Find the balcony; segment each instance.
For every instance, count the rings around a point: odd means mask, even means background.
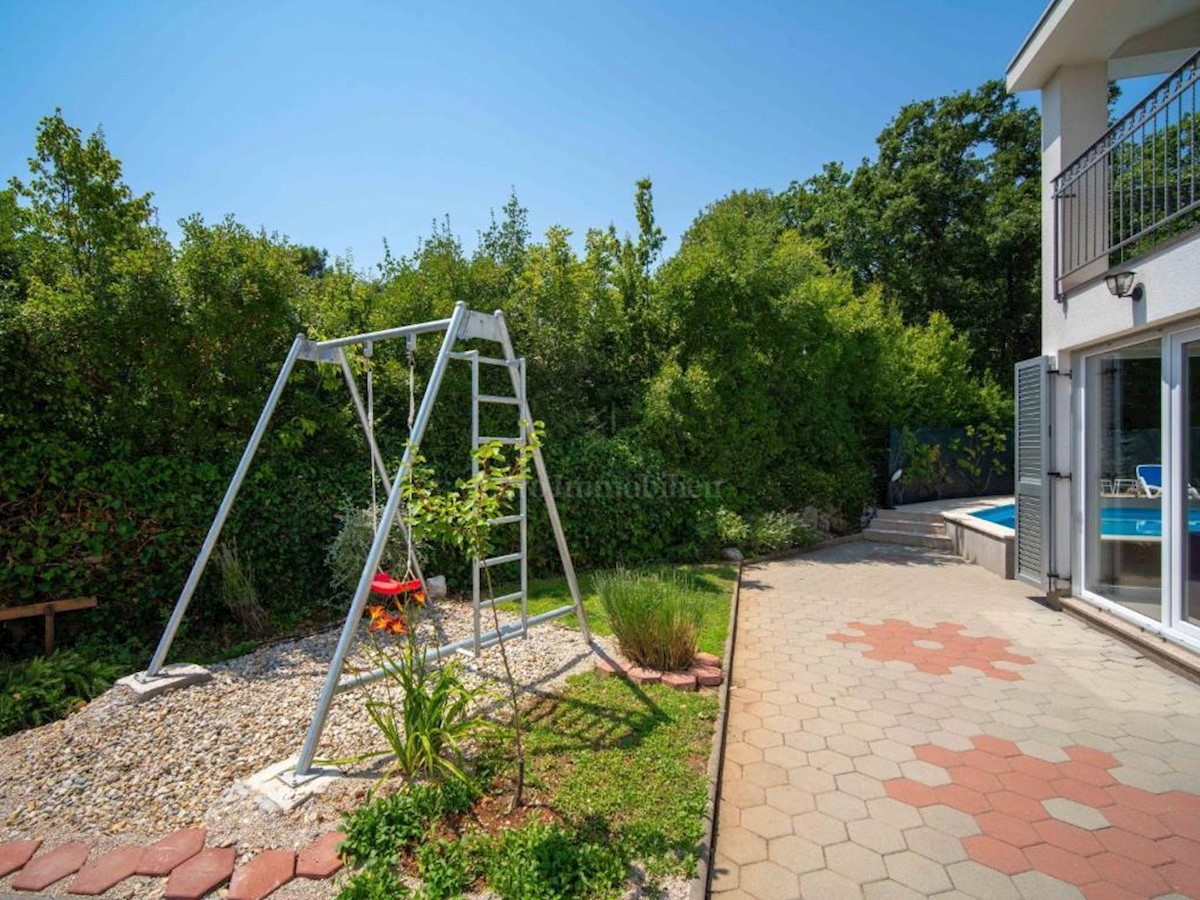
[[[1200,53],[1194,54],[1053,180],[1055,293],[1060,302],[1072,288],[1157,247],[1169,239],[1200,226],[1200,161],[1197,157],[1197,84],[1200,79]]]

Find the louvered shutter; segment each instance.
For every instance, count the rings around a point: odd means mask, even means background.
[[[1047,400],[1047,357],[1039,357],[1019,362],[1015,367],[1015,476],[1016,535],[1015,540],[1017,577],[1041,589],[1046,590],[1046,541],[1048,514],[1047,507],[1048,497],[1045,459],[1048,441]]]

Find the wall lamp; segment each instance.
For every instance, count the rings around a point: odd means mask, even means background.
[[[1118,298],[1131,297],[1135,302],[1141,300],[1143,296],[1143,288],[1141,284],[1134,285],[1135,271],[1122,271],[1105,275],[1105,281],[1108,289],[1113,296]]]

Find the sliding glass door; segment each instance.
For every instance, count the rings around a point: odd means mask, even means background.
[[[1087,357],[1085,440],[1087,479],[1085,505],[1085,588],[1097,595],[1154,621],[1162,620],[1164,543],[1163,520],[1162,340],[1156,338]]]
[[[1173,425],[1171,446],[1172,456],[1178,460],[1177,477],[1169,479],[1167,486],[1174,544],[1171,569],[1173,577],[1165,625],[1181,634],[1200,639],[1200,329],[1192,329],[1170,337],[1171,370],[1169,374],[1170,412]]]

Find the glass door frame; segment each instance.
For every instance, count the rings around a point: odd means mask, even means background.
[[[1164,460],[1170,459],[1172,465],[1164,465],[1164,523],[1171,522],[1169,540],[1164,526],[1164,536],[1169,564],[1164,574],[1164,626],[1184,638],[1186,643],[1200,646],[1200,628],[1188,621],[1185,615],[1188,559],[1187,521],[1188,505],[1184,500],[1186,485],[1185,473],[1190,432],[1187,420],[1188,405],[1187,364],[1187,344],[1200,343],[1200,325],[1163,335],[1167,351],[1164,355],[1165,402]]]
[[[1163,534],[1160,576],[1160,619],[1153,619],[1088,588],[1090,567],[1093,562],[1089,548],[1089,514],[1093,512],[1100,517],[1099,475],[1094,473],[1093,453],[1095,438],[1090,435],[1093,403],[1088,388],[1092,370],[1104,355],[1156,339],[1160,341],[1160,457],[1165,471],[1169,470],[1170,430],[1167,385],[1169,361],[1163,350],[1167,339],[1159,328],[1150,333],[1145,332],[1109,341],[1075,352],[1072,361],[1073,469],[1081,477],[1072,479],[1073,509],[1073,543],[1072,594],[1140,628],[1168,637],[1164,610],[1168,603],[1170,536]],[[1200,650],[1200,641],[1193,649]],[[1164,522],[1168,511],[1164,508]]]

